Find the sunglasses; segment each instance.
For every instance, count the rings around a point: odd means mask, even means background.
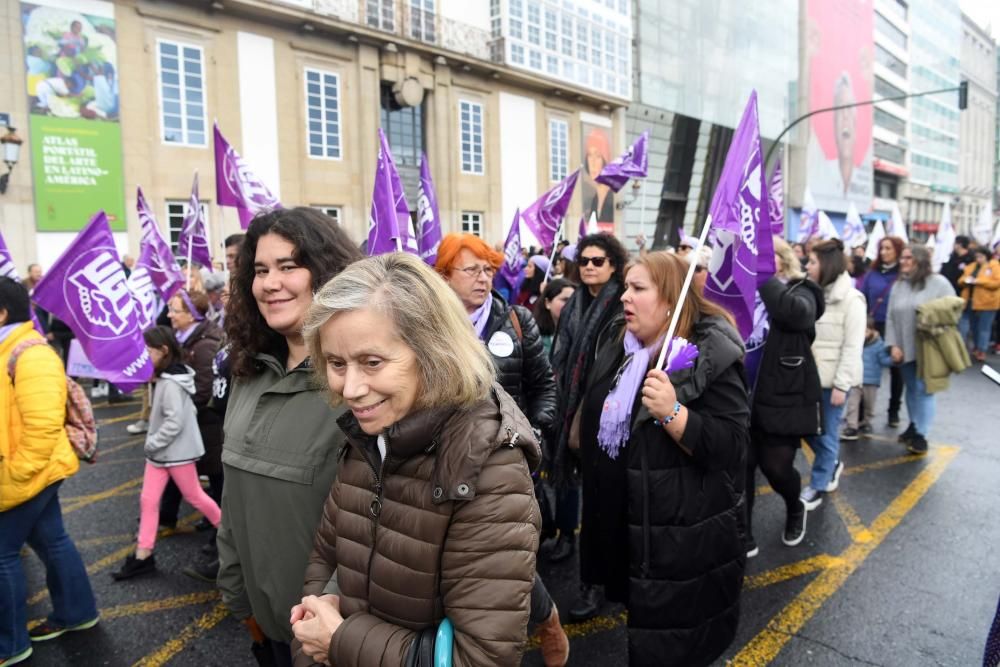
[[[592,263],[597,268],[603,267],[606,262],[608,258],[606,257],[579,257],[579,263],[580,267],[585,267]]]

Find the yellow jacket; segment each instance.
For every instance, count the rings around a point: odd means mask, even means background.
[[[974,287],[966,284],[966,279],[972,275],[977,266],[975,262],[967,265],[960,280],[962,287],[961,297],[968,304],[970,290],[972,294],[972,311],[994,311],[1000,309],[1000,261],[989,259],[984,266],[980,267]]]
[[[52,484],[75,474],[79,467],[79,462],[70,444],[64,427],[67,392],[64,367],[58,356],[50,346],[31,346],[18,356],[15,369],[16,388],[8,372],[8,359],[18,343],[39,336],[29,321],[23,323],[0,343],[0,511],[6,511],[31,499]]]

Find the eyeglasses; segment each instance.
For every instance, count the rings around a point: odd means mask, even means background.
[[[912,260],[914,259],[913,255],[901,255],[900,258],[902,260]]]
[[[463,272],[471,279],[477,279],[481,273],[487,277],[485,278],[492,279],[496,272],[496,269],[491,266],[488,265],[484,266],[474,266],[457,269],[456,270]]]
[[[579,257],[579,263],[580,267],[585,267],[592,263],[597,268],[603,267],[606,262],[608,258],[606,257]]]

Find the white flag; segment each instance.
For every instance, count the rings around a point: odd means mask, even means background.
[[[993,230],[992,219],[992,208],[988,201],[980,210],[980,214],[976,224],[972,231],[976,241],[982,244],[986,244],[990,242]]]
[[[843,239],[845,247],[845,251],[849,252],[851,248],[865,244],[868,237],[864,224],[854,203],[850,202],[847,210],[845,224],[843,232]]]
[[[899,207],[897,202],[894,202],[892,207],[890,223],[886,233],[892,236],[897,236],[903,239],[904,243],[909,243],[909,239],[905,223],[903,221]]]
[[[886,235],[884,226],[881,220],[877,220],[868,239],[868,243],[865,254],[865,257],[873,261],[878,255],[878,250],[880,242]]]
[[[932,261],[932,265],[935,271],[938,271],[943,264],[947,262],[952,253],[956,235],[953,225],[952,226],[950,203],[946,202],[943,209],[942,218],[937,231],[936,240]]]
[[[839,239],[840,235],[829,217],[824,211],[820,210],[818,213],[818,236],[824,240],[833,239]]]

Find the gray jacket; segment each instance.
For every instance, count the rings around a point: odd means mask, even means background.
[[[185,365],[183,372],[163,372],[156,383],[144,449],[146,458],[156,467],[169,467],[197,461],[204,455],[205,451],[197,420],[197,416],[193,398],[195,392],[194,371]]]
[[[306,362],[289,372],[271,355],[258,354],[259,372],[251,378],[236,378],[228,401],[222,459],[226,483],[223,490],[222,518],[217,537],[220,565],[217,581],[224,602],[238,620],[253,616],[270,639],[288,643],[293,639],[289,619],[291,607],[300,601],[303,576],[323,507],[337,471],[339,453],[345,439],[335,421],[344,410],[334,410],[313,381],[311,365]]]
[[[895,282],[890,293],[887,312],[885,344],[890,347],[895,346],[901,348],[905,362],[915,362],[917,357],[916,338],[916,327],[917,307],[927,302],[946,296],[955,296],[954,288],[948,280],[939,274],[930,274],[926,279],[923,289],[915,290],[912,284],[902,276]]]

